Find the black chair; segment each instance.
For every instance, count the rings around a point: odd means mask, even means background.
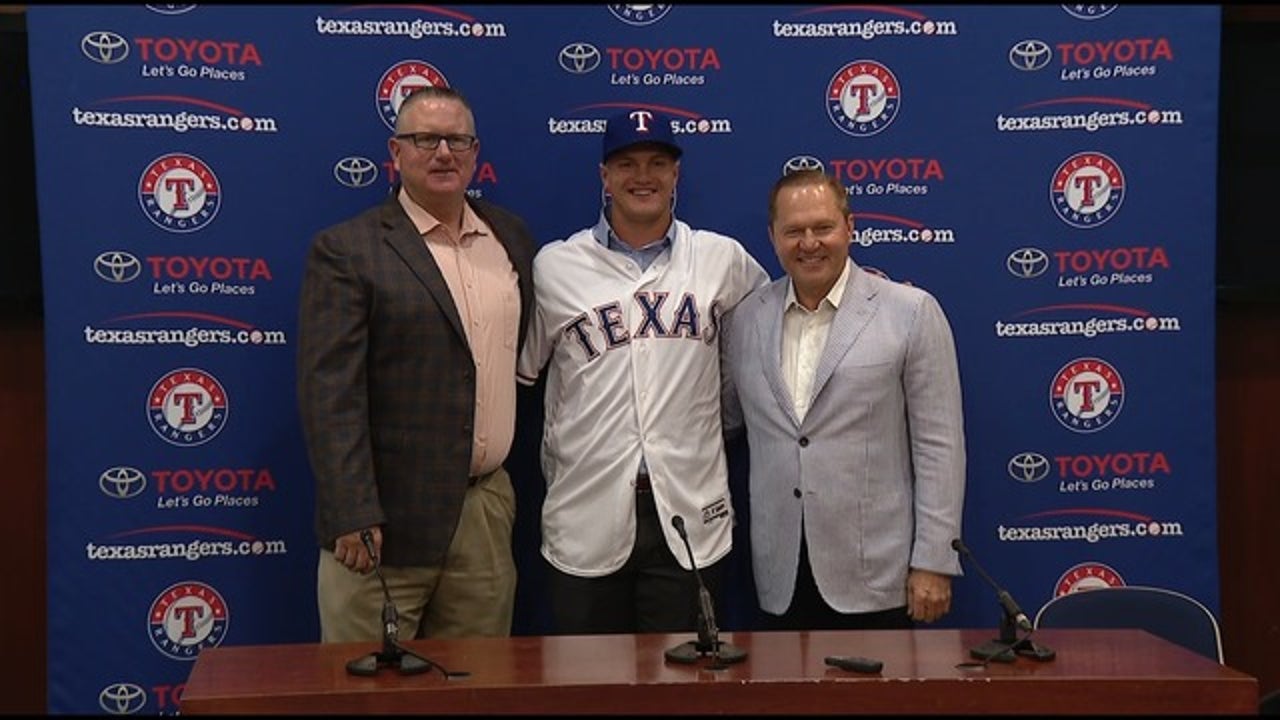
[[[1218,622],[1208,608],[1194,598],[1179,592],[1162,588],[1142,586],[1121,586],[1082,590],[1054,597],[1039,609],[1033,622],[1034,628],[1131,628],[1142,629],[1221,663],[1224,662]]]

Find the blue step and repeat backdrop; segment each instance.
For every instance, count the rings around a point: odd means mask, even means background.
[[[293,392],[297,299],[304,251],[314,232],[382,200],[396,179],[385,146],[401,98],[421,84],[454,85],[473,101],[482,145],[472,193],[521,212],[543,243],[593,222],[599,210],[598,152],[603,119],[623,105],[666,109],[686,150],[677,209],[684,220],[736,236],[776,278],[781,272],[766,235],[767,191],[780,173],[821,166],[847,186],[858,224],[852,254],[864,266],[933,291],[954,323],[963,380],[969,454],[965,541],[1030,613],[1054,595],[1109,584],[1157,585],[1184,591],[1218,611],[1214,422],[1214,228],[1220,13],[1218,6],[1084,5],[982,6],[268,6],[170,5],[29,7],[28,14],[47,339],[49,711],[63,713],[174,713],[193,661],[205,647],[317,641],[311,484]],[[516,549],[522,578],[515,632],[548,632],[538,556],[537,428],[526,422],[510,463],[520,491]],[[733,479],[739,523],[722,626],[749,631],[754,607],[746,544],[745,481],[740,458]],[[970,566],[943,627],[995,627],[1000,613],[991,590]]]

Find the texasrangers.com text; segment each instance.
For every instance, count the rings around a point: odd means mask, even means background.
[[[281,555],[287,553],[285,540],[221,541],[211,541],[193,540],[188,542],[133,544],[103,544],[87,543],[85,556],[90,560],[133,560],[184,559],[191,561],[212,557],[256,556],[261,555]]]
[[[1129,523],[1099,523],[1051,526],[1015,527],[1000,525],[997,529],[998,537],[1001,542],[1057,541],[1083,540],[1089,543],[1096,543],[1103,540],[1138,538],[1179,537],[1184,534],[1181,522],[1165,522],[1149,521]]]
[[[321,35],[355,35],[400,36],[418,39],[425,37],[471,37],[506,38],[505,24],[499,23],[492,23],[412,20],[342,20],[316,17],[316,31]]]
[[[1176,110],[1150,110],[1108,112],[1094,111],[1087,114],[1057,114],[1014,116],[998,115],[996,119],[996,129],[1002,132],[1069,130],[1084,130],[1091,133],[1103,128],[1138,126],[1183,125],[1182,111]]]
[[[820,23],[804,22],[783,22],[774,20],[773,25],[773,35],[777,37],[798,38],[829,37],[849,37],[869,40],[883,36],[904,36],[925,35],[954,36],[958,34],[958,25],[953,21],[907,21],[903,20],[881,21],[824,22]]]
[[[72,120],[75,125],[114,128],[151,129],[165,129],[180,133],[184,133],[190,130],[209,130],[246,133],[274,133],[279,132],[275,118],[256,118],[180,112],[176,113],[162,112],[124,112],[86,111],[72,107]]]

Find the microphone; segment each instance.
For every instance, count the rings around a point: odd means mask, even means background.
[[[672,517],[672,525],[684,543],[698,588],[699,609],[698,614],[697,641],[683,643],[664,652],[664,656],[669,661],[683,663],[694,663],[698,657],[710,654],[713,659],[709,669],[723,669],[729,664],[739,662],[746,658],[746,652],[729,644],[719,641],[712,597],[702,578],[687,534],[683,517],[677,514]]]
[[[699,605],[698,624],[699,644],[706,647],[713,647],[718,638],[718,632],[711,595],[704,583],[697,565],[695,561],[682,516],[676,514],[672,519],[672,524],[684,543],[687,550],[698,587]]]
[[[997,593],[997,598],[1001,605],[1006,616],[1014,622],[1017,627],[1025,632],[1031,632],[1033,628],[1032,623],[1008,591],[1002,588],[985,570],[978,562],[970,550],[960,538],[954,538],[951,544],[952,548],[967,558],[980,574]]]
[[[389,591],[385,577],[380,568],[380,559],[374,548],[372,529],[363,529],[360,534],[360,538],[373,563],[373,570],[381,586],[384,596],[382,612],[383,633],[381,650],[349,661],[345,666],[349,674],[363,676],[374,676],[381,667],[395,666],[402,675],[425,673],[433,668],[440,670],[447,679],[469,676],[469,672],[452,672],[437,663],[407,649],[398,643],[398,610]]]
[[[1028,638],[1034,630],[1034,626],[1012,595],[988,574],[965,543],[959,537],[951,541],[951,547],[968,560],[995,592],[1002,609],[999,638],[970,649],[971,656],[989,661],[1013,662],[1015,654],[1033,658],[1041,661],[1053,659],[1056,653],[1048,647],[1033,642]],[[1016,636],[1019,630],[1028,634],[1021,639]]]
[[[382,612],[384,653],[398,642],[398,610],[390,594],[385,578],[380,569],[380,559],[374,547],[371,529],[365,529],[360,534],[360,538],[374,565],[373,570],[379,581],[384,595],[384,604]]]

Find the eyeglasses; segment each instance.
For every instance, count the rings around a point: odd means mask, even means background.
[[[395,139],[411,141],[417,149],[435,151],[443,139],[451,152],[463,152],[471,150],[478,141],[477,136],[466,134],[458,134],[442,135],[434,133],[403,133],[394,135]]]

